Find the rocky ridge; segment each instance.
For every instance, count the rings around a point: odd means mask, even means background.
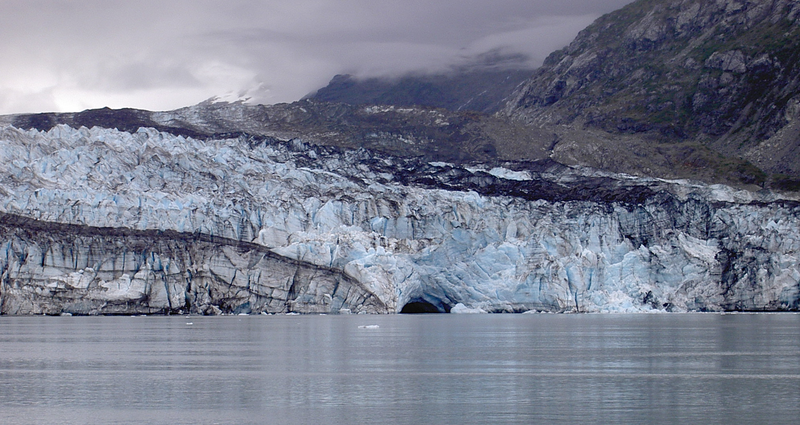
[[[475,111],[487,114],[493,114],[501,109],[514,89],[529,77],[533,70],[489,70],[468,72],[454,75],[445,74],[429,75],[413,75],[391,78],[370,78],[360,79],[350,75],[337,75],[324,87],[306,97],[317,101],[341,103],[352,105],[389,105],[405,107],[416,106],[436,107],[454,111]]]
[[[601,158],[611,156],[619,158],[623,169],[651,175],[664,175],[663,166],[639,159],[648,156],[662,157],[667,167],[677,171],[709,168],[728,169],[742,181],[796,191],[800,177],[800,165],[796,159],[800,153],[800,94],[800,3],[794,0],[720,1],[684,0],[680,1],[640,0],[601,18],[580,33],[569,46],[552,54],[506,105],[503,114],[533,125],[556,129],[562,140],[586,135],[579,144],[570,146],[574,161],[601,168],[608,168]],[[731,159],[746,160],[752,165],[724,162]]]
[[[472,58],[458,65],[452,65],[445,70],[436,72],[419,72],[396,76],[372,77],[362,77],[350,75],[337,75],[324,87],[310,94],[306,98],[324,102],[341,103],[352,105],[388,105],[404,107],[415,107],[419,106],[440,108],[452,111],[475,111],[491,115],[501,109],[515,88],[530,76],[533,68],[526,56],[504,53],[496,49]]]

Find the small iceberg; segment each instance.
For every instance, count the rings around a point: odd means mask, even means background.
[[[484,310],[479,308],[472,308],[468,307],[461,303],[457,303],[454,307],[451,308],[450,313],[455,314],[484,314],[488,313]]]

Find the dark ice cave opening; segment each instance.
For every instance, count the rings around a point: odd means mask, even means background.
[[[444,311],[438,307],[431,303],[422,299],[415,299],[410,302],[404,305],[400,312],[402,314],[417,314],[440,313],[444,312],[449,313],[450,308],[447,304],[443,304],[442,307]]]

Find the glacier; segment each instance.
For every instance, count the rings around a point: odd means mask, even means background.
[[[296,139],[234,135],[192,139],[142,127],[136,132],[59,125],[47,131],[0,127],[0,268],[0,314],[257,313],[390,313],[417,310],[445,312],[620,312],[764,310],[797,310],[800,306],[800,203],[771,192],[751,192],[720,185],[643,178],[551,164],[463,165],[394,157],[365,150],[315,145]]]

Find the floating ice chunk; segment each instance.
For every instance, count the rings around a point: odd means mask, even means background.
[[[457,303],[454,307],[451,308],[450,313],[457,314],[484,314],[488,313],[484,310],[479,308],[472,308],[468,307],[461,303]]]

